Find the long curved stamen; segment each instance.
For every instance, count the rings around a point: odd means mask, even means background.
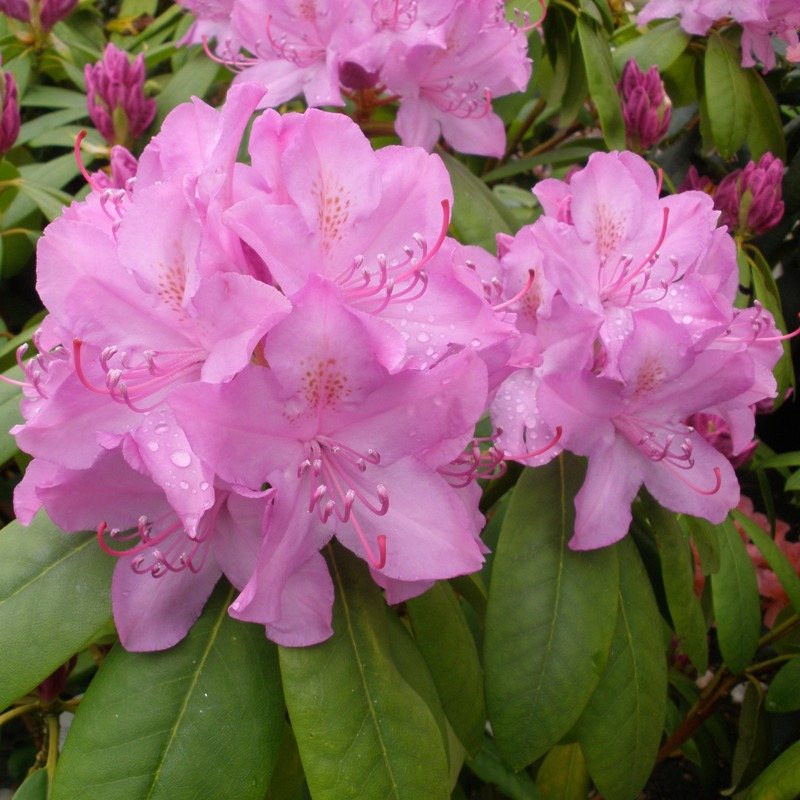
[[[544,446],[536,450],[520,454],[505,454],[505,459],[507,460],[520,461],[540,456],[557,445],[563,434],[563,429],[561,425],[555,427],[555,436]]]
[[[99,192],[102,191],[94,182],[91,176],[88,172],[82,160],[81,153],[81,146],[83,141],[87,135],[87,130],[83,129],[77,134],[75,141],[73,150],[76,163],[80,172],[80,173],[88,185],[94,190]]]
[[[715,479],[715,485],[710,489],[706,489],[688,480],[685,476],[673,468],[671,472],[687,486],[699,494],[706,496],[710,496],[715,494],[720,490],[722,483],[720,467],[714,467],[713,472]]]
[[[496,312],[508,308],[515,303],[521,300],[529,291],[532,288],[535,277],[535,273],[533,269],[528,269],[528,277],[522,290],[515,295],[510,299],[493,306],[493,310]]]
[[[410,271],[396,280],[399,280],[408,277],[415,272],[419,272],[436,254],[442,246],[446,238],[451,219],[451,211],[449,199],[442,199],[441,204],[443,218],[441,227],[438,235],[433,247],[428,249],[426,244],[423,248],[423,257],[418,261],[412,258]]]

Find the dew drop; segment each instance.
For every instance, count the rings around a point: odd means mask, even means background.
[[[471,341],[471,346],[475,348],[481,347],[481,343],[480,339],[474,338]]]
[[[168,431],[169,427],[166,423],[160,423],[154,427],[154,432],[157,434],[163,434]]]
[[[407,311],[410,313],[414,311],[414,304],[412,303],[408,303],[405,308],[406,308],[406,312]]]
[[[682,317],[682,323],[686,325],[690,324],[694,321],[692,315],[687,314]]]
[[[669,295],[673,297],[677,296],[678,293],[677,290],[673,288],[669,291]]]
[[[201,491],[205,491],[209,488],[209,484],[205,481],[200,484],[200,487],[199,487]]]
[[[147,444],[148,449],[153,452],[157,451],[159,448],[158,442],[154,441],[149,441]]]
[[[418,333],[416,338],[419,342],[424,343],[430,340],[430,335],[427,333],[423,331],[423,332]]]
[[[174,465],[183,468],[188,467],[191,462],[191,458],[190,454],[185,451],[175,451],[170,458]]]

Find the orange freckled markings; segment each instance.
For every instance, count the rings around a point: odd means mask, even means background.
[[[520,310],[523,315],[531,318],[535,317],[542,302],[540,281],[538,279],[538,272],[535,272],[535,277],[533,283],[527,293],[520,299]]]
[[[310,406],[318,409],[327,406],[335,406],[351,394],[348,378],[338,366],[336,358],[330,357],[310,363],[308,359],[302,359],[300,363],[303,368],[302,387],[306,400]]]
[[[302,0],[299,5],[299,15],[305,20],[309,22],[316,22],[316,4],[314,0]]]
[[[617,216],[604,204],[599,204],[596,209],[595,231],[598,253],[601,258],[607,258],[617,246],[624,233],[625,221],[621,217]]]

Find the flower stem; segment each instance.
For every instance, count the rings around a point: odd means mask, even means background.
[[[18,706],[0,715],[0,726],[19,716],[39,708],[40,704],[36,701],[28,704]]]

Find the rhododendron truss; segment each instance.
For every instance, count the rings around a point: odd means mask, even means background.
[[[236,80],[258,83],[268,89],[263,103],[275,107],[302,93],[309,106],[343,106],[348,99],[356,105],[358,118],[366,121],[379,106],[399,103],[395,129],[403,144],[432,149],[441,136],[460,152],[500,156],[505,150],[505,128],[492,108],[491,99],[525,89],[531,73],[525,34],[530,22],[522,20],[522,26],[506,21],[504,4],[495,0],[326,0],[298,3],[291,0],[232,0],[228,27],[212,4],[186,1],[182,3],[196,14],[198,20],[188,41],[203,41],[209,54],[240,73]]]
[[[502,432],[497,443],[511,457],[533,465],[550,459],[563,448],[589,458],[586,480],[576,498],[576,521],[571,547],[588,550],[615,542],[626,534],[631,520],[630,506],[642,483],[667,508],[721,522],[739,499],[738,482],[729,461],[686,422],[697,413],[718,416],[729,428],[732,456],[748,448],[753,436],[753,404],[776,393],[771,370],[781,354],[780,336],[770,315],[760,305],[741,311],[733,307],[738,272],[733,241],[724,228],[716,228],[718,214],[705,193],[689,191],[661,199],[654,173],[643,159],[628,153],[593,154],[587,167],[565,182],[546,179],[534,189],[546,212],[533,225],[522,229],[513,241],[502,240],[501,272],[493,281],[510,300],[521,336],[513,347],[507,364],[518,367],[499,386],[492,404],[493,419]]]
[[[472,572],[483,562],[474,474],[498,459],[484,456],[473,442],[474,427],[487,406],[487,369],[480,354],[517,334],[502,310],[493,310],[468,262],[471,251],[446,237],[453,194],[441,160],[418,149],[388,148],[376,154],[347,118],[316,111],[281,118],[270,110],[252,125],[249,166],[236,162],[244,132],[264,90],[244,83],[233,88],[219,112],[196,100],[175,109],[137,161],[125,151],[116,151],[110,179],[89,176],[93,191],[48,227],[39,245],[38,290],[49,312],[36,338],[37,356],[25,362],[24,423],[15,429],[18,443],[34,458],[14,497],[17,515],[27,523],[41,507],[65,530],[96,528],[101,547],[118,559],[113,582],[114,615],[123,644],[134,651],[167,648],[183,638],[222,573],[242,592],[231,607],[234,616],[264,624],[270,637],[286,645],[310,644],[330,636],[332,587],[320,550],[333,535],[365,560],[392,603],[421,593],[435,580]]]

